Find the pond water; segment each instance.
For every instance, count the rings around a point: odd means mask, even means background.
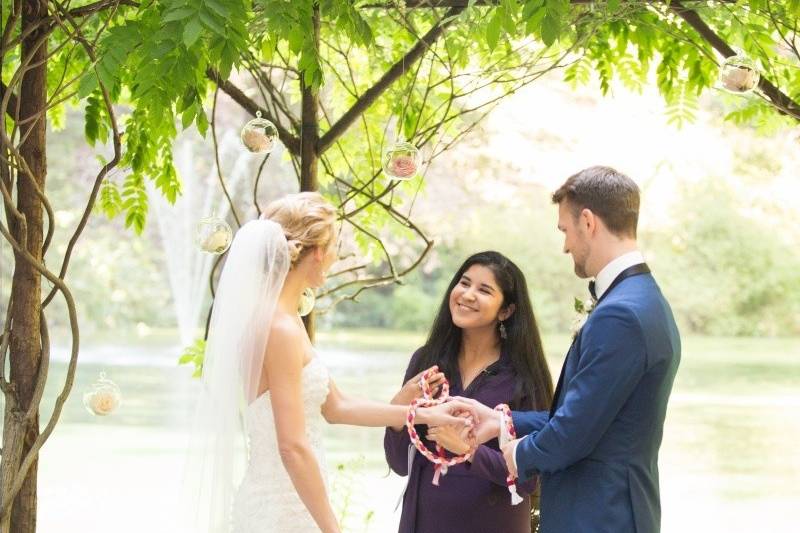
[[[797,445],[800,435],[800,340],[686,338],[683,359],[671,400],[660,459],[663,518],[662,532],[795,532],[793,513],[800,498],[800,456]],[[39,531],[43,533],[69,532],[160,533],[179,531],[175,518],[186,433],[197,382],[189,377],[190,369],[176,366],[179,346],[133,341],[123,344],[92,344],[83,349],[74,389],[57,428],[42,452],[39,470]],[[393,510],[404,480],[390,473],[383,459],[382,430],[334,426],[329,428],[326,441],[334,504],[347,532],[394,532],[399,517]],[[420,336],[387,332],[363,332],[320,336],[319,351],[340,388],[351,393],[386,402],[399,386],[409,354],[420,341]],[[102,370],[122,388],[124,399],[120,411],[106,418],[91,417],[82,406],[81,396]],[[58,385],[63,381],[65,350],[55,350],[55,360],[44,404],[51,406]],[[568,341],[562,337],[547,338],[546,344],[553,373],[557,375]]]

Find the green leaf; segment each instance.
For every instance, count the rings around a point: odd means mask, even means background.
[[[198,112],[196,116],[196,125],[201,136],[205,137],[209,127],[209,122],[204,110],[201,108]]]
[[[215,32],[219,36],[224,37],[226,33],[224,27],[218,22],[213,18],[213,16],[204,11],[200,11],[200,18],[203,24],[209,29]]]
[[[123,209],[122,203],[123,203],[117,186],[114,182],[108,181],[104,181],[103,185],[100,192],[100,199],[99,204],[102,211],[108,219],[112,219],[118,215]]]
[[[181,119],[182,127],[185,129],[191,125],[194,120],[196,111],[194,106],[188,106],[182,114]]]
[[[93,70],[89,70],[81,79],[79,83],[78,94],[78,98],[82,99],[86,97],[94,91],[94,89],[98,87],[98,83],[97,76]]]
[[[289,32],[287,38],[290,50],[294,53],[298,53],[302,50],[305,39],[305,33],[303,29],[300,25],[293,25]]]
[[[222,4],[216,0],[205,0],[205,4],[218,14],[220,16],[225,19],[229,18],[230,12],[228,8],[223,4]]]
[[[174,204],[181,191],[181,184],[173,164],[172,157],[168,155],[161,166],[161,171],[157,176],[155,182],[156,186],[163,194],[170,204]]]
[[[543,7],[539,7],[536,11],[532,12],[531,16],[527,19],[526,24],[526,32],[530,33],[534,33],[540,30],[543,18],[547,14],[547,10]]]
[[[527,19],[534,15],[537,12],[544,6],[545,2],[544,0],[531,0],[526,2],[522,12],[522,18]]]
[[[506,2],[504,2],[503,10],[498,10],[503,13],[502,18],[502,25],[505,32],[511,35],[515,33],[517,28],[516,23],[514,16],[515,11],[512,6],[508,6]]]
[[[140,212],[136,211],[129,211],[126,216],[125,223],[125,228],[133,228],[137,235],[141,235],[143,232],[145,224],[145,218]]]
[[[542,20],[541,31],[542,39],[545,45],[550,46],[557,40],[560,32],[560,23],[549,11]]]
[[[195,365],[195,368],[192,377],[200,377],[202,373],[206,347],[206,342],[203,338],[199,338],[191,344],[186,347],[183,352],[178,361],[178,364],[191,364]]]
[[[191,7],[183,7],[169,11],[163,19],[164,24],[165,23],[182,20],[196,13],[195,9]]]
[[[126,178],[123,189],[122,196],[123,200],[122,207],[126,212],[125,223],[125,228],[133,228],[136,233],[140,235],[144,230],[148,208],[147,194],[144,183],[144,179],[141,174],[133,173]]]
[[[499,11],[495,9],[495,14],[489,22],[486,28],[486,39],[490,50],[494,50],[498,43],[501,31],[502,21]]]
[[[202,30],[202,25],[199,19],[195,18],[188,23],[184,29],[183,36],[183,42],[187,49],[191,47],[199,38]]]

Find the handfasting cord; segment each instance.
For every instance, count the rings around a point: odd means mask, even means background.
[[[422,442],[414,426],[417,407],[430,407],[442,404],[452,400],[449,396],[449,382],[444,378],[441,393],[438,399],[433,399],[433,394],[428,379],[435,372],[428,370],[419,378],[423,396],[414,400],[409,406],[406,424],[411,441],[422,455],[435,465],[434,470],[433,485],[439,486],[440,476],[446,475],[448,467],[463,463],[469,459],[471,455],[469,452],[463,455],[458,455],[448,458],[443,447],[436,443],[436,455],[429,450]]]
[[[500,404],[494,408],[501,414],[500,438],[499,439],[501,448],[509,442],[517,438],[516,431],[514,426],[510,408],[505,404]],[[515,479],[509,471],[506,481],[511,497],[512,505],[517,505],[523,501],[517,491]]]
[[[423,396],[414,400],[409,407],[406,423],[410,439],[419,452],[426,458],[435,465],[434,470],[433,485],[439,486],[440,476],[446,475],[448,467],[465,462],[471,457],[471,451],[463,455],[457,455],[448,459],[445,453],[445,449],[437,443],[435,455],[423,444],[414,426],[417,408],[436,406],[451,400],[449,396],[449,383],[446,378],[443,380],[442,391],[438,399],[434,399],[432,390],[428,380],[435,371],[429,370],[420,377],[420,386]],[[494,408],[501,414],[500,443],[501,447],[516,438],[516,433],[510,408],[505,404],[500,404]],[[511,505],[516,505],[524,501],[518,494],[514,477],[509,472],[506,481],[511,497]]]

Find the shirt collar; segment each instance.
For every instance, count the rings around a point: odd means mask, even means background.
[[[616,278],[626,269],[632,266],[646,262],[642,254],[637,250],[622,255],[609,262],[597,275],[595,279],[595,290],[598,300],[605,293]]]

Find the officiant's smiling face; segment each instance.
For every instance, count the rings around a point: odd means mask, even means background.
[[[486,266],[475,264],[466,270],[450,293],[449,305],[453,323],[461,329],[469,329],[493,326],[497,321],[506,319],[511,313],[502,309],[504,299],[502,290],[499,286],[492,270]]]
[[[573,259],[575,274],[580,278],[588,278],[587,265],[590,253],[590,249],[588,233],[583,220],[584,216],[582,212],[576,213],[574,207],[566,200],[559,203],[558,229],[564,234],[564,243],[563,252],[571,255]]]

